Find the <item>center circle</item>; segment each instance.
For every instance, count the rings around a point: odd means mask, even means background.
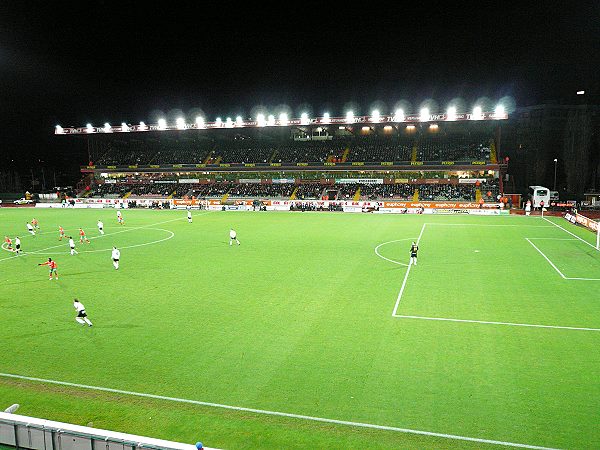
[[[418,238],[401,238],[403,239],[398,239],[385,242],[382,243],[376,246],[374,250],[376,255],[381,258],[392,263],[403,266],[408,267],[408,264],[388,258],[384,256],[379,253],[379,248],[391,243],[407,241],[414,241]]]

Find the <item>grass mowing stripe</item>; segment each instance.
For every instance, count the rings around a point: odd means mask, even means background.
[[[152,394],[136,392],[104,387],[94,386],[62,381],[45,379],[14,374],[0,373],[1,377],[17,379],[86,389],[140,397],[183,403],[247,412],[266,415],[278,416],[327,423],[357,427],[429,436],[449,439],[520,448],[543,450],[559,450],[555,448],[495,440],[440,433],[402,428],[397,427],[356,422],[303,415],[235,406],[221,404]]]

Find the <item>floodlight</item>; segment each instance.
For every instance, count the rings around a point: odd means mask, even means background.
[[[217,127],[221,127],[223,125],[222,120],[220,117],[217,117],[215,123],[215,124]]]
[[[330,123],[330,113],[326,112],[325,112],[322,119],[322,122],[327,124]]]
[[[125,122],[122,122],[121,127],[121,131],[124,132],[128,132],[129,130],[129,128]]]
[[[372,113],[372,122],[379,122],[381,118],[381,116],[379,110],[374,110]]]
[[[473,108],[472,120],[480,120],[482,117],[482,108],[479,106],[477,106]]]
[[[112,129],[109,123],[108,122],[104,124],[103,131],[107,133],[111,132],[112,130]]]
[[[158,120],[158,127],[161,131],[162,130],[166,129],[167,125],[166,120],[162,118]]]
[[[233,127],[233,123],[231,118],[227,116],[225,125],[227,128],[231,128]]]
[[[579,90],[581,91],[577,91],[576,94],[579,95],[584,95],[585,93],[585,91],[583,90]]]
[[[430,124],[429,129],[432,130],[437,130],[439,128],[438,124]]]
[[[268,116],[267,121],[267,125],[270,126],[274,126],[275,124],[275,118],[272,114]]]
[[[505,112],[505,109],[503,105],[500,104],[496,106],[495,111],[495,116],[499,117],[500,116],[504,116]]]
[[[405,114],[403,110],[401,109],[397,109],[394,116],[394,121],[399,122],[403,122],[405,119]]]
[[[288,117],[287,113],[281,113],[279,116],[279,125],[284,126],[286,126],[288,123]]]
[[[363,126],[362,129],[363,132],[369,131],[371,128],[368,126]]]
[[[147,130],[148,127],[147,126],[143,121],[140,121],[139,129],[142,130]]]
[[[451,121],[456,121],[457,117],[457,108],[454,106],[450,106],[447,111],[447,116],[446,120]]]
[[[309,118],[307,113],[302,113],[301,116],[301,125],[308,125],[309,123]]]
[[[260,113],[257,116],[257,124],[259,127],[263,127],[266,125],[265,118],[264,114]]]
[[[60,134],[64,133],[64,130],[62,126],[58,125],[56,125],[56,133]]]
[[[199,116],[197,116],[195,120],[196,123],[198,128],[205,128],[205,121],[203,117]]]
[[[429,108],[425,108],[427,107],[423,108],[422,108],[420,112],[420,121],[425,122],[429,120],[430,114]]]
[[[236,119],[236,126],[241,127],[243,126],[243,120],[241,116],[237,116]]]
[[[176,123],[177,129],[181,129],[179,130],[185,129],[185,121],[182,117],[176,119]]]
[[[352,111],[348,111],[346,114],[346,122],[349,123],[353,123],[354,121],[354,113]]]
[[[94,129],[90,123],[89,122],[86,126],[86,131],[87,133],[91,133],[95,130]]]

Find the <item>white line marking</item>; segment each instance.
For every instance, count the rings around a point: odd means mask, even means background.
[[[577,239],[583,242],[591,247],[595,250],[597,250],[595,246],[578,236],[550,220],[546,218],[543,219],[548,222],[569,234],[573,236]]]
[[[556,266],[537,246],[527,238],[524,238],[546,259],[546,260],[559,274],[563,279],[567,278]]]
[[[402,263],[385,257],[378,252],[378,250],[380,247],[385,245],[391,243],[410,240],[414,240],[414,238],[402,238],[404,239],[399,239],[386,242],[380,244],[375,247],[375,254],[381,258],[390,262],[407,267],[408,267],[408,264]]]
[[[544,225],[515,224],[491,224],[461,223],[452,223],[430,222],[425,223],[428,225],[452,226],[468,226],[491,227],[523,227],[546,228],[551,228],[551,227]]]
[[[568,238],[562,238],[544,237],[531,237],[525,239],[536,240],[546,240],[565,241],[575,241],[578,239]]]
[[[432,317],[408,315],[396,315],[397,318],[426,320],[435,321],[440,321],[459,322],[468,323],[485,324],[500,325],[524,327],[559,329],[571,330],[590,331],[600,331],[600,328],[577,327],[567,326],[544,325],[538,324],[514,323],[508,322],[486,321],[462,319],[448,318]]]
[[[571,277],[567,277],[564,279],[571,280],[575,280],[592,281],[600,281],[600,278],[589,278]]]
[[[113,235],[126,232],[145,228],[172,222],[180,220],[187,220],[187,216],[185,217],[180,217],[178,218],[151,224],[134,227],[127,228],[119,231],[98,236],[94,236],[88,239],[96,239],[101,237]],[[65,244],[61,244],[34,251],[29,252],[22,255],[25,256],[28,254],[37,254],[56,248],[61,247]],[[15,257],[9,257],[0,259],[0,262],[7,260],[11,260]],[[207,212],[195,215],[200,216],[205,215],[210,213],[212,211],[207,211]]]
[[[152,230],[156,230],[163,231],[170,234],[165,238],[157,240],[144,243],[126,246],[118,247],[120,250],[139,247],[156,244],[170,239],[176,235],[172,231],[160,228],[153,228],[147,227],[144,229]],[[85,250],[78,250],[77,252],[81,254],[86,253],[106,252],[112,250],[112,248],[105,248],[107,249]],[[63,252],[44,252],[45,254],[52,255],[59,255],[68,254],[68,249]],[[38,252],[30,252],[34,254]]]
[[[247,412],[266,415],[276,416],[349,426],[397,432],[401,433],[421,435],[441,438],[520,448],[534,449],[539,450],[558,450],[553,448],[518,443],[448,434],[381,425],[325,418],[282,412],[235,406],[180,398],[144,393],[123,390],[47,379],[4,373],[0,373],[1,377],[32,381],[38,382],[106,392],[183,403]]]
[[[600,278],[591,278],[573,277],[569,277],[565,276],[549,258],[532,242],[531,242],[530,238],[524,238],[550,263],[550,264],[561,276],[563,279],[568,280],[592,281],[600,281]],[[569,239],[567,240],[575,241],[575,239]]]
[[[392,314],[392,316],[395,316],[397,312],[407,281],[412,265],[413,264],[409,264],[405,274],[405,276],[394,307]],[[417,244],[418,245],[423,234],[425,227],[428,224],[424,223],[422,227],[419,235],[416,242]]]

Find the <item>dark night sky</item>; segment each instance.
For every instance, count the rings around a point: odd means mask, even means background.
[[[434,98],[442,111],[450,99],[461,96],[469,106],[482,95],[494,100],[510,95],[519,106],[552,100],[575,101],[574,91],[582,89],[597,96],[600,88],[600,2],[523,2],[513,7],[508,3],[412,2],[415,6],[406,6],[399,2],[346,4],[299,2],[259,6],[256,1],[239,8],[234,2],[157,2],[124,6],[125,2],[35,2],[5,1],[0,6],[0,111],[3,154],[42,155],[62,144],[52,134],[54,124],[73,125],[153,121],[157,111],[181,110],[192,118],[199,107],[209,120],[239,114],[250,116],[255,105],[271,106],[290,105],[294,116],[307,104],[316,116],[327,110],[340,116],[350,102],[356,112],[367,113],[374,101],[382,101],[389,112],[401,98],[410,101],[416,110],[423,99]]]

